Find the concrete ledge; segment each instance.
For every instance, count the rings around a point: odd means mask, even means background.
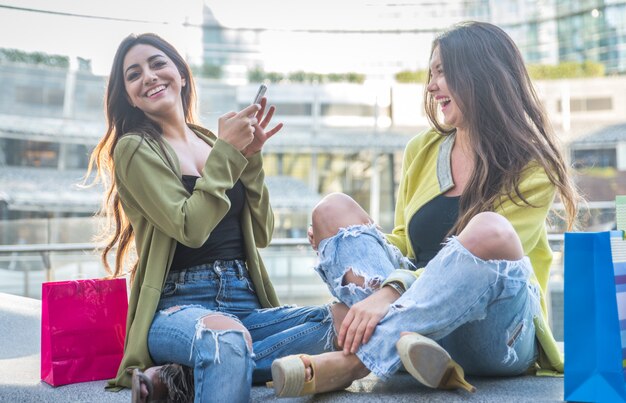
[[[41,303],[37,300],[0,293],[0,331],[3,336],[0,345],[0,401],[13,402],[130,402],[130,391],[126,390],[116,393],[104,391],[105,381],[89,382],[58,387],[54,388],[40,381],[40,331]],[[344,391],[291,399],[275,399],[273,390],[260,386],[253,387],[251,400],[255,402],[267,401],[296,402],[379,402],[383,400],[398,402],[413,402],[417,400],[427,402],[501,402],[505,401],[526,402],[557,402],[563,400],[563,378],[543,378],[527,376],[512,378],[468,378],[479,389],[474,395],[461,391],[443,391],[430,389],[422,386],[409,375],[401,372],[386,383],[380,382],[373,374],[355,383]]]

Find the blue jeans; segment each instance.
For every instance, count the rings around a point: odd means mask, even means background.
[[[539,292],[529,280],[533,270],[527,256],[517,261],[493,260],[485,261],[471,254],[455,237],[451,237],[437,255],[430,261],[421,275],[405,293],[395,302],[377,327],[368,343],[361,346],[356,354],[365,366],[383,380],[400,368],[401,364],[395,345],[402,331],[416,332],[437,341],[468,374],[495,376],[517,375],[523,373],[535,363],[538,354],[533,317],[540,314]],[[403,268],[407,265],[399,250],[386,241],[383,235],[372,225],[357,225],[342,229],[333,237],[323,240],[319,246],[319,264],[316,268],[335,297],[349,306],[371,295],[394,269]],[[348,269],[365,278],[365,287],[350,284],[342,285],[343,276]]]
[[[159,365],[174,362],[194,368],[195,392],[195,402],[248,402],[252,382],[263,382],[271,379],[271,363],[276,359],[289,354],[304,353],[317,354],[332,350],[335,334],[329,306],[298,307],[286,306],[262,310],[244,263],[238,259],[197,266],[168,275],[160,300],[157,312],[153,319],[148,338],[148,348],[154,362]],[[242,323],[248,330],[252,338],[253,347],[251,352],[241,330],[212,330],[205,327],[201,319],[217,313],[230,317]]]

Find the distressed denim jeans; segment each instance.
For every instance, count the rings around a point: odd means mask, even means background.
[[[437,341],[468,374],[492,376],[518,375],[529,369],[538,358],[533,317],[540,314],[539,291],[529,280],[533,270],[527,256],[517,261],[495,260],[483,260],[473,255],[455,237],[451,237],[437,255],[430,261],[421,275],[403,295],[396,301],[378,325],[368,343],[361,346],[356,354],[365,366],[381,379],[386,379],[402,366],[395,345],[403,331],[416,332]],[[334,296],[349,306],[371,295],[394,269],[406,268],[408,263],[399,250],[386,241],[383,234],[371,225],[357,225],[342,229],[333,237],[323,240],[319,246],[319,263],[316,268]],[[343,276],[349,268],[355,274],[364,277],[365,287],[350,284],[342,285]]]
[[[317,354],[332,350],[335,334],[329,306],[294,307],[290,305],[262,310],[244,263],[237,260],[201,265],[169,274],[162,292],[158,308],[149,331],[148,342],[149,351],[156,365],[174,362],[194,368],[195,392],[195,402],[248,402],[252,382],[263,382],[271,379],[271,363],[276,359],[287,355],[301,353]],[[217,313],[230,317],[242,323],[249,330],[254,347],[250,350],[240,330],[212,330],[205,327],[201,319]]]

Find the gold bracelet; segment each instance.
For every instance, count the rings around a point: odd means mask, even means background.
[[[392,288],[396,291],[397,291],[400,296],[404,294],[406,290],[404,288],[400,283],[396,281],[391,281],[393,282],[386,283],[385,286],[388,286]]]

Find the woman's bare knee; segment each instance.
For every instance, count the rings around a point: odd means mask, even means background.
[[[477,257],[487,260],[492,259],[517,260],[524,256],[523,248],[520,240],[511,223],[504,217],[499,214],[492,212],[483,212],[473,217],[468,224],[459,235],[458,238],[462,245]]]
[[[359,287],[365,287],[365,279],[363,276],[355,274],[352,269],[348,269],[344,274],[342,282],[342,285],[353,284],[354,284]]]
[[[314,208],[312,214],[313,233],[316,244],[325,239],[334,236],[340,229],[352,225],[372,223],[372,221],[366,211],[355,201],[350,197],[342,193],[331,193],[323,198]]]
[[[248,330],[238,321],[230,317],[219,314],[210,314],[202,318],[203,325],[208,329],[217,330],[236,330],[242,332],[247,343],[252,350],[252,341],[251,336]]]

